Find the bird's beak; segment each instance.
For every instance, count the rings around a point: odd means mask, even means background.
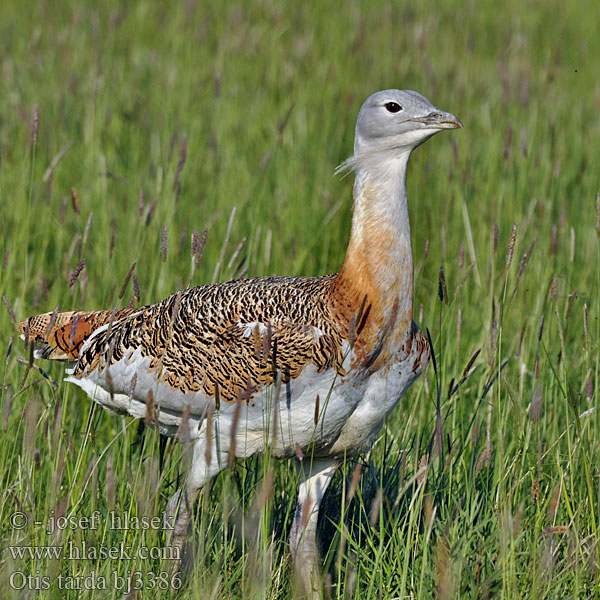
[[[432,129],[455,129],[462,128],[463,126],[462,122],[455,116],[450,113],[437,110],[424,117],[412,119],[411,120],[415,122],[420,123]]]

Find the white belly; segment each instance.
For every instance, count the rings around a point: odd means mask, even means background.
[[[202,392],[184,393],[156,381],[156,374],[148,370],[149,359],[143,358],[137,351],[110,366],[109,386],[105,372],[95,371],[84,379],[66,378],[85,390],[88,395],[107,409],[139,418],[146,417],[148,393],[152,392],[160,433],[174,436],[180,427],[185,408],[189,406],[189,440],[203,440],[207,435],[207,426],[214,429],[207,437],[215,438],[215,452],[228,454],[235,437],[235,457],[246,457],[269,448],[276,457],[292,457],[300,450],[304,453],[314,452],[316,456],[331,456],[357,453],[371,446],[386,417],[421,371],[412,369],[412,355],[397,355],[397,359],[367,378],[351,375],[352,355],[348,352],[343,365],[350,374],[342,379],[332,370],[317,372],[314,366],[308,364],[300,375],[286,384],[270,385],[256,392],[250,402],[243,402],[236,408],[236,403],[221,403],[219,410],[215,410],[215,400]],[[205,418],[212,412],[209,424]]]

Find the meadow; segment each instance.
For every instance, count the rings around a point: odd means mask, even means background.
[[[186,452],[137,421],[108,414],[63,380],[65,365],[29,360],[14,323],[36,312],[148,304],[188,286],[241,277],[276,274],[314,275],[337,271],[351,230],[352,177],[334,177],[334,168],[352,153],[354,123],[361,103],[372,92],[390,87],[417,90],[464,122],[464,130],[440,134],[414,153],[409,165],[408,190],[415,261],[415,321],[430,332],[436,360],[400,401],[371,452],[347,463],[335,477],[323,506],[320,524],[326,598],[386,599],[411,598],[594,598],[599,596],[600,454],[598,401],[600,322],[600,15],[593,1],[565,2],[385,2],[189,1],[179,3],[67,0],[0,3],[0,380],[0,594],[2,598],[123,598],[131,586],[130,598],[285,599],[296,597],[287,541],[295,504],[297,477],[293,463],[264,456],[240,462],[217,477],[202,493],[194,523],[193,564],[185,582],[166,576],[161,528],[115,528],[108,515],[158,516],[185,475]],[[83,542],[94,548],[128,548],[116,556],[48,556],[14,548],[81,547]],[[47,524],[57,517],[69,517],[67,528],[51,533]]]

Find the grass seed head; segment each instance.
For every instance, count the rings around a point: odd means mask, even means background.
[[[36,148],[38,143],[39,121],[39,115],[38,106],[36,102],[33,109],[32,130],[32,137],[33,147]]]
[[[424,507],[423,507],[427,531],[431,531],[434,521],[435,516],[435,512],[432,499],[430,495],[426,495],[424,502]]]
[[[545,317],[546,316],[542,315],[538,332],[538,342],[541,341],[543,334]]]
[[[82,259],[76,267],[72,271],[69,278],[69,282],[68,284],[71,289],[76,282],[84,268],[86,263],[85,264],[85,259]]]
[[[267,472],[265,476],[263,484],[256,500],[257,509],[262,510],[266,506],[268,502],[271,497],[273,488],[273,472],[272,467],[273,466],[269,465]]]
[[[106,475],[106,496],[107,506],[110,510],[114,510],[115,506],[116,493],[115,492],[115,477],[113,467],[113,460],[112,455],[109,455],[107,460]]]
[[[380,509],[382,505],[383,495],[383,488],[379,487],[371,505],[369,519],[371,526],[375,526],[378,521],[380,513]]]
[[[558,278],[554,277],[551,285],[549,293],[550,299],[553,303],[555,301],[557,297],[558,285]]]
[[[420,460],[418,469],[416,477],[417,483],[421,483],[426,476],[428,468],[428,462],[429,458],[428,454],[423,454]]]
[[[196,267],[199,267],[202,259],[204,247],[206,242],[207,236],[207,229],[205,229],[198,244],[195,255]]]
[[[539,495],[539,481],[537,478],[532,481],[531,497],[532,503],[535,506],[537,503]]]
[[[444,226],[443,223],[440,227],[440,239],[442,251],[442,255],[443,259],[446,259],[447,254],[446,235],[446,231]]]
[[[140,189],[140,191],[138,201],[138,214],[141,220],[142,216],[143,217],[145,210],[145,206],[144,193],[143,189]]]
[[[311,497],[308,493],[303,502],[302,506],[301,521],[301,525],[302,529],[305,529],[307,525],[310,518],[311,510]]]
[[[167,245],[167,226],[163,225],[161,233],[161,243],[160,247],[161,251],[161,259],[164,264],[167,259],[168,248]]]
[[[445,536],[441,536],[436,543],[435,556],[435,569],[437,593],[437,597],[441,600],[448,600],[454,597],[453,594],[451,560],[451,556],[449,544]]]
[[[471,443],[474,447],[476,445],[479,434],[479,430],[481,421],[481,418],[478,414],[473,425],[473,428],[471,434]]]
[[[439,298],[441,302],[448,304],[448,295],[446,283],[445,273],[443,267],[440,267],[439,273],[438,292]]]
[[[147,394],[146,401],[146,411],[144,419],[146,425],[149,426],[153,423],[154,407],[154,397],[152,389],[149,389]]]
[[[536,238],[534,237],[528,248],[524,253],[520,259],[518,268],[517,277],[521,276],[525,267],[526,267],[528,263],[536,243]]]
[[[458,144],[455,137],[452,137],[452,146],[454,159],[457,163],[459,160],[459,149]]]
[[[534,423],[538,421],[540,416],[542,404],[543,392],[542,384],[538,384],[535,389],[532,400],[528,408],[528,412],[530,420]]]
[[[155,211],[157,206],[158,200],[157,198],[154,198],[148,210],[146,218],[146,226],[149,226],[152,221]]]
[[[513,256],[517,233],[518,224],[515,222],[513,225],[510,238],[509,244],[506,255],[506,265],[507,269],[510,268]]]
[[[353,498],[357,490],[360,480],[363,469],[364,463],[358,462],[353,472],[351,483],[349,487],[347,496],[348,502]]]
[[[59,311],[59,307],[57,305],[52,313],[46,329],[45,336],[46,337],[48,337],[54,326],[56,322],[58,315]]]
[[[485,448],[481,452],[478,458],[475,469],[475,475],[478,475],[484,467],[489,468],[491,465],[491,450],[489,444],[486,444]]]
[[[211,406],[208,411],[206,419],[206,445],[205,456],[206,464],[211,464],[212,456],[212,446],[214,423],[214,408]]]
[[[574,302],[577,297],[578,290],[576,289],[567,297],[569,298],[568,303],[567,309],[565,317],[565,323],[568,323]]]
[[[71,192],[72,206],[74,211],[78,216],[80,213],[80,203],[79,198],[76,191],[74,187],[71,188]]]
[[[188,403],[184,408],[183,412],[180,427],[179,425],[177,436],[180,441],[184,444],[190,440],[190,428],[189,424],[191,411],[191,407]]]
[[[242,405],[243,404],[242,393],[241,391],[237,396],[236,403],[232,423],[230,435],[229,458],[229,465],[231,466],[235,462],[236,456],[237,436]]]
[[[556,518],[559,505],[561,490],[560,484],[556,484],[553,489],[548,503],[547,512],[547,519],[553,524]]]
[[[9,316],[11,320],[16,327],[17,324],[17,320],[15,314],[15,313],[11,304],[6,296],[3,296],[2,299],[5,306],[8,312]]]
[[[84,232],[82,240],[82,245],[85,246],[88,238],[91,227],[93,216],[93,212],[90,212],[84,229]]]
[[[464,242],[461,241],[459,248],[459,250],[457,260],[457,268],[462,269],[464,265],[465,259],[465,249]]]
[[[521,130],[521,148],[523,157],[527,158],[528,154],[528,146],[527,131],[524,127]]]
[[[139,303],[141,300],[141,295],[139,283],[138,279],[134,271],[132,274],[132,278],[134,290],[134,294],[135,300]]]
[[[109,261],[112,260],[113,255],[116,242],[116,235],[114,227],[115,226],[111,226],[111,233],[109,245]]]
[[[76,314],[73,319],[70,329],[69,334],[69,346],[73,346],[74,340],[74,338],[80,318],[80,314]]]

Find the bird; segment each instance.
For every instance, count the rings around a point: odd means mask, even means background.
[[[173,516],[170,546],[180,553],[188,534],[194,501],[207,482],[235,460],[267,451],[274,457],[297,461],[299,472],[297,507],[289,535],[290,552],[309,597],[317,597],[320,563],[317,539],[318,509],[334,474],[345,459],[369,450],[393,408],[426,366],[430,350],[427,340],[413,320],[414,280],[406,181],[407,164],[412,151],[439,131],[462,128],[460,119],[435,107],[426,97],[412,90],[388,89],[371,94],[361,106],[355,128],[354,153],[336,169],[336,173],[354,173],[353,210],[350,237],[341,268],[335,274],[313,277],[262,277],[236,280],[182,290],[156,304],[135,308],[44,313],[20,322],[21,337],[35,345],[35,357],[71,361],[65,381],[80,387],[90,398],[112,412],[148,419],[165,436],[176,436],[192,448],[192,459],[184,486],[167,501],[167,512]]]

